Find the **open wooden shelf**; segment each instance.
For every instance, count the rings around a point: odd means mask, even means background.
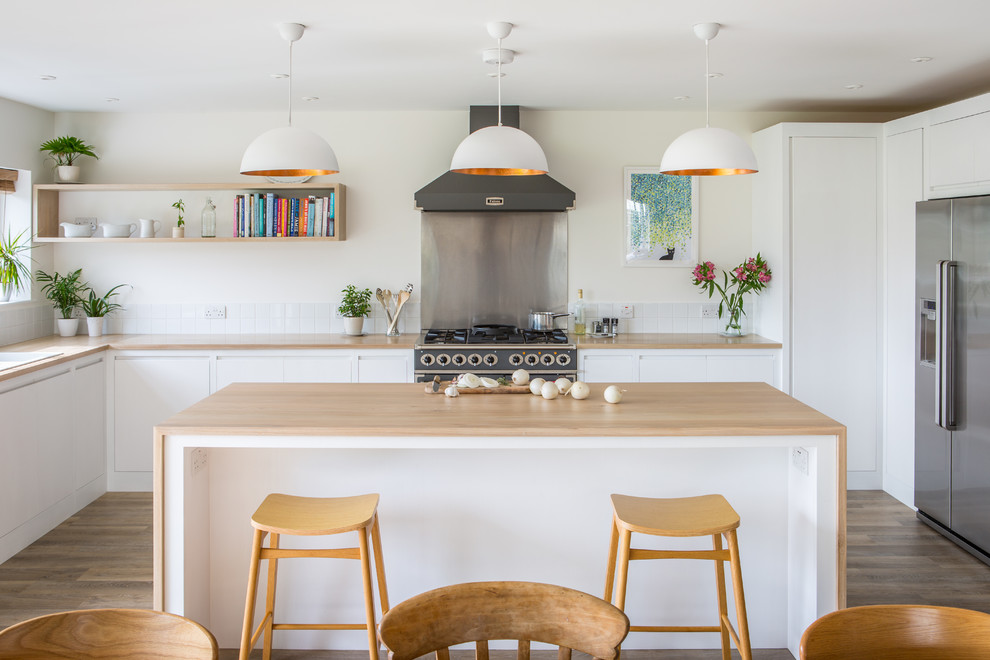
[[[284,183],[265,183],[261,185],[240,183],[164,183],[132,184],[38,184],[33,187],[34,205],[34,241],[39,243],[118,242],[153,242],[157,243],[212,242],[337,242],[346,240],[345,197],[345,185],[337,183],[308,183],[304,184]],[[145,192],[182,192],[186,191],[252,193],[282,192],[295,196],[326,196],[330,191],[334,191],[334,237],[246,237],[218,236],[214,238],[202,238],[198,236],[183,238],[160,237],[152,238],[105,238],[101,237],[67,238],[60,236],[59,206],[62,194],[84,193]],[[232,217],[218,209],[218,232],[232,232]],[[155,217],[151,214],[142,217]]]

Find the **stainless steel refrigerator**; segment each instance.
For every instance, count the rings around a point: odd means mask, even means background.
[[[990,564],[990,197],[971,197],[918,203],[916,211],[916,303],[916,371],[915,502],[918,517]]]

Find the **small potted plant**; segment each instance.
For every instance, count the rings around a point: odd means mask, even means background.
[[[177,210],[178,219],[177,220],[177,226],[172,229],[172,238],[184,238],[184,214],[185,208],[183,200],[181,198],[171,205],[171,206]]]
[[[46,141],[41,144],[39,150],[48,152],[50,157],[55,163],[59,181],[65,183],[77,183],[79,179],[79,168],[74,162],[80,156],[88,156],[98,159],[91,145],[88,145],[79,138],[71,136],[61,136]]]
[[[22,255],[30,261],[31,257],[28,253],[31,247],[29,235],[25,241],[26,229],[13,238],[9,229],[6,236],[0,235],[0,302],[10,301],[10,297],[30,282],[31,275],[29,270],[22,259]]]
[[[87,318],[88,334],[92,337],[102,336],[103,332],[104,318],[123,306],[109,300],[112,296],[118,295],[116,290],[127,285],[121,284],[112,288],[101,297],[97,296],[94,289],[89,288],[88,298],[82,301],[80,305]]]
[[[36,272],[36,281],[45,283],[41,290],[52,303],[54,308],[61,312],[61,317],[57,321],[59,333],[62,337],[74,336],[77,332],[79,319],[72,316],[74,308],[82,302],[81,292],[89,287],[85,282],[80,281],[81,268],[67,275],[61,276],[57,272],[51,275],[40,270]]]
[[[342,290],[343,298],[337,310],[344,319],[345,334],[358,336],[363,334],[363,328],[364,318],[370,314],[371,308],[370,302],[372,294],[370,289],[357,290],[354,285],[349,285]]]

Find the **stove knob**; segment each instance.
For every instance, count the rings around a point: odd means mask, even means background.
[[[479,366],[482,362],[482,357],[478,354],[471,354],[468,358],[469,364],[473,366]]]
[[[510,364],[514,366],[520,366],[523,362],[523,355],[516,353],[510,355],[508,359]]]
[[[460,366],[464,365],[467,359],[463,354],[455,354],[452,359],[453,364],[456,366]]]
[[[437,364],[441,366],[447,366],[450,362],[450,356],[446,354],[440,354],[436,356],[436,360]]]
[[[568,353],[564,353],[557,356],[556,361],[558,365],[563,366],[568,366],[571,362],[571,357]]]
[[[431,354],[423,354],[420,358],[421,364],[425,366],[431,366],[435,361],[435,357]]]
[[[483,359],[485,364],[488,366],[493,366],[497,363],[498,359],[496,355],[491,353],[485,355]]]
[[[524,359],[526,364],[530,366],[536,366],[539,362],[539,356],[535,354],[527,354]]]
[[[542,364],[548,366],[553,365],[555,361],[555,357],[551,354],[548,353],[541,356],[540,360]]]

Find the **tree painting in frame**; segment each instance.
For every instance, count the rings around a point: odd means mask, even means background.
[[[624,169],[625,237],[625,265],[636,267],[694,267],[698,261],[698,188],[697,177],[664,175],[655,167],[628,167]]]

